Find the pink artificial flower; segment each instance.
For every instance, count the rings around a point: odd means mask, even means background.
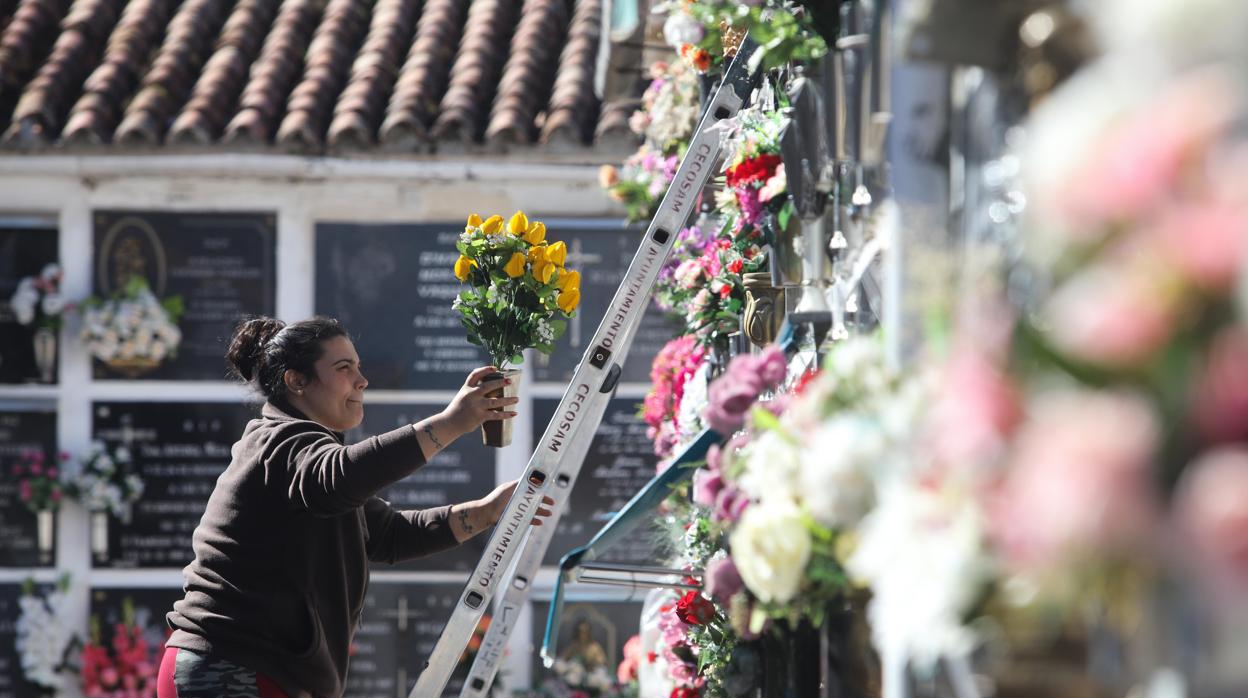
[[[1174,508],[1179,527],[1192,544],[1187,550],[1192,554],[1203,577],[1217,591],[1240,597],[1248,588],[1248,449],[1241,445],[1212,450],[1202,455],[1186,469],[1176,489]]]
[[[40,461],[37,460],[29,464],[29,471],[32,476],[37,476],[43,474],[43,469],[42,465]]]
[[[707,507],[714,507],[717,496],[724,486],[724,480],[719,472],[700,468],[693,474],[693,500],[696,504]]]
[[[924,427],[925,440],[938,465],[957,468],[988,464],[1003,453],[1009,436],[1021,417],[1018,392],[1000,367],[974,348],[964,347],[955,351],[943,367],[939,387]]]
[[[714,521],[736,523],[749,505],[750,501],[748,495],[731,483],[726,483],[716,496],[714,509],[712,516]]]
[[[22,480],[19,486],[19,497],[24,502],[29,502],[33,497],[33,491],[31,482],[28,480]]]
[[[1213,444],[1248,439],[1248,327],[1238,326],[1222,330],[1211,343],[1203,371],[1191,395],[1191,413],[1201,436]]]
[[[1009,472],[997,499],[988,505],[995,533],[1008,560],[1024,567],[1052,564],[1068,553],[1096,553],[1104,549],[1142,544],[1156,516],[1151,468],[1160,439],[1160,424],[1149,403],[1133,394],[1071,390],[1044,394],[1035,402],[1017,436]]]
[[[775,173],[764,185],[758,192],[758,197],[759,201],[765,203],[785,193],[787,189],[787,178],[783,161],[776,168]]]
[[[54,479],[56,479],[59,471],[56,467],[49,467],[47,471],[47,477]]]
[[[114,667],[110,666],[103,669],[100,673],[100,681],[103,686],[112,687],[117,686],[120,680],[120,677],[117,670]]]
[[[788,367],[784,352],[778,346],[767,346],[757,358],[757,370],[762,381],[768,388],[774,388],[780,385],[786,376]]]
[[[1100,231],[1103,224],[1138,219],[1180,189],[1179,182],[1184,171],[1220,134],[1236,114],[1235,82],[1216,68],[1193,73],[1161,91],[1151,103],[1143,105],[1114,127],[1087,155],[1082,168],[1071,175],[1060,198],[1064,213],[1071,223],[1086,230]]]
[[[52,490],[50,494],[50,498],[52,502],[60,502],[63,496],[61,490],[58,488]]]
[[[1061,351],[1078,360],[1104,366],[1138,366],[1153,356],[1173,334],[1179,311],[1179,299],[1154,271],[1126,263],[1099,265],[1082,271],[1059,288],[1050,300],[1044,314],[1053,341]]]
[[[1248,247],[1248,209],[1240,202],[1208,200],[1174,207],[1165,212],[1151,233],[1156,239],[1160,258],[1172,261],[1183,277],[1196,286],[1211,292],[1224,293],[1231,289],[1243,268]]]
[[[744,589],[742,579],[731,557],[724,557],[713,560],[708,564],[705,574],[706,581],[705,586],[706,591],[723,607],[729,607],[732,597]]]
[[[763,204],[760,200],[760,191],[752,186],[747,185],[734,190],[736,199],[741,212],[740,222],[745,226],[754,226],[762,216]]]

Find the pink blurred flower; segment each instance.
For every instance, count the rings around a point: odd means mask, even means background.
[[[1016,438],[1010,471],[996,499],[988,504],[994,532],[1009,560],[1024,567],[1055,562],[1064,555],[1137,544],[1143,540],[1156,515],[1150,468],[1159,440],[1159,423],[1149,404],[1138,396],[1121,393],[1070,390],[1045,394],[1036,400]]]
[[[723,607],[727,607],[732,597],[743,589],[743,581],[734,563],[730,557],[716,558],[708,564],[705,574],[705,590]]]
[[[1176,489],[1174,508],[1177,522],[1192,544],[1189,549],[1198,565],[1200,572],[1215,589],[1240,594],[1248,590],[1248,448],[1237,446],[1213,450],[1202,455],[1186,469]]]
[[[1050,300],[1044,314],[1053,341],[1061,351],[1081,361],[1108,366],[1136,366],[1150,358],[1172,335],[1178,313],[1178,298],[1151,271],[1125,265],[1100,265],[1082,271],[1059,288]]]
[[[712,515],[713,520],[725,522],[736,522],[741,516],[750,503],[749,496],[731,483],[726,483],[716,496],[714,508]]]
[[[1248,328],[1240,326],[1225,329],[1216,336],[1211,343],[1203,373],[1191,394],[1191,410],[1198,432],[1207,440],[1218,443],[1248,439]]]
[[[19,486],[19,496],[23,502],[28,501],[33,497],[33,491],[31,482],[28,480],[22,480]]]
[[[1162,258],[1173,262],[1188,281],[1208,291],[1223,293],[1231,289],[1243,267],[1248,247],[1248,211],[1241,203],[1224,201],[1203,201],[1174,207],[1166,211],[1152,231]]]
[[[943,367],[939,388],[925,426],[925,436],[932,454],[940,465],[957,468],[978,466],[989,463],[1003,453],[1008,437],[1021,418],[1018,392],[1002,370],[987,357],[973,348],[966,347],[955,352]]]
[[[757,358],[757,371],[764,384],[772,388],[781,384],[787,373],[787,362],[783,350],[775,346],[767,346]]]
[[[700,506],[714,507],[717,496],[724,486],[724,481],[720,473],[702,468],[694,472],[692,485],[693,493],[693,501]]]
[[[1192,74],[1161,91],[1152,102],[1141,106],[1113,128],[1086,156],[1083,167],[1072,174],[1062,195],[1066,215],[1075,225],[1098,229],[1102,224],[1139,218],[1180,189],[1179,181],[1185,169],[1220,133],[1235,114],[1234,83],[1220,71],[1206,70]]]

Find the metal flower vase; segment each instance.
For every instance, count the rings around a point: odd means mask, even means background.
[[[486,421],[481,427],[484,445],[491,447],[500,448],[510,445],[512,441],[513,425],[511,419]],[[483,379],[487,381],[505,378],[510,379],[510,384],[489,392],[485,397],[518,397],[521,371],[517,369],[507,369],[502,371],[489,374]],[[503,411],[504,408],[495,408],[495,411]]]
[[[56,518],[56,510],[48,509],[36,511],[38,557],[40,565],[48,565],[53,563],[55,538]]]
[[[107,511],[93,511],[90,513],[91,541],[90,547],[93,557],[97,563],[107,562],[109,549],[109,515]]]
[[[33,338],[33,346],[35,363],[39,374],[39,380],[44,383],[54,383],[55,375],[57,348],[57,335],[53,329],[46,327],[40,327],[35,332]]]

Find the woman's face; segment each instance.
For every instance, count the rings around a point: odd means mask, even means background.
[[[369,382],[362,374],[358,355],[351,340],[343,335],[322,342],[323,354],[315,365],[315,377],[303,384],[303,393],[290,395],[291,403],[317,422],[335,431],[344,432],[359,425],[363,418],[363,393]]]

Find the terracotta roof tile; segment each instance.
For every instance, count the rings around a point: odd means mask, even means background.
[[[87,72],[97,61],[105,40],[117,20],[119,0],[75,0],[49,57],[23,92],[15,108],[11,125],[4,135],[5,141],[29,147],[47,144],[58,135],[71,105],[80,93]]]
[[[536,139],[538,113],[549,100],[556,67],[567,30],[570,9],[566,0],[525,0],[520,21],[512,41],[514,48],[504,69],[486,133],[487,140],[505,144],[530,144]]]
[[[143,63],[162,34],[174,0],[132,0],[127,5],[105,48],[102,61],[85,81],[83,93],[71,110],[63,135],[65,141],[82,143],[101,144],[108,141],[121,116],[124,101],[133,91],[139,79]]]
[[[21,0],[0,38],[0,124],[7,125],[23,84],[33,76],[51,50],[53,42],[57,36],[57,25],[65,14],[69,4],[67,0]]]
[[[193,89],[185,107],[173,122],[169,136],[172,142],[185,144],[208,145],[220,137],[227,120],[233,112],[248,74],[274,18],[278,4],[269,0],[240,0],[226,20],[213,53],[206,63]]]
[[[376,141],[375,136],[385,110],[387,96],[395,84],[404,49],[412,40],[418,11],[418,0],[380,0],[376,6],[368,33],[352,67],[347,85],[336,104],[328,136],[331,146],[362,150]]]
[[[469,0],[429,0],[418,23],[415,38],[398,78],[380,133],[382,142],[393,148],[415,148],[423,144],[438,112],[438,106],[446,87],[453,58],[462,36]]]
[[[140,89],[126,109],[123,119],[114,136],[115,140],[125,144],[156,145],[162,142],[165,132],[197,78],[230,4],[227,0],[184,0],[168,26],[164,40],[143,79]]]
[[[611,141],[627,119],[631,101],[601,108],[594,81],[602,30],[602,0],[71,0],[24,0],[0,0],[0,132],[9,147],[49,146],[109,148],[170,145],[233,149],[277,148],[302,152],[386,150],[412,152],[468,147],[517,148],[537,143],[556,148],[581,148],[594,144],[597,133]]]
[[[283,0],[280,10],[258,58],[252,67],[250,80],[244,89],[240,101],[240,108],[227,127],[224,141],[255,145],[267,143],[275,132],[289,95],[303,67],[303,58],[325,5],[323,0]]]
[[[547,143],[562,142],[566,144],[591,142],[593,138],[593,126],[597,113],[599,101],[594,89],[594,75],[601,36],[601,0],[581,0],[575,8],[568,34],[568,40],[562,51],[547,113],[542,128],[541,140]]]
[[[504,63],[507,59],[511,34],[516,24],[519,0],[473,0],[466,24],[473,29],[465,34],[451,71],[451,82],[441,102],[440,112],[432,127],[432,135],[435,141],[470,143],[479,141],[486,127],[486,120]]]

